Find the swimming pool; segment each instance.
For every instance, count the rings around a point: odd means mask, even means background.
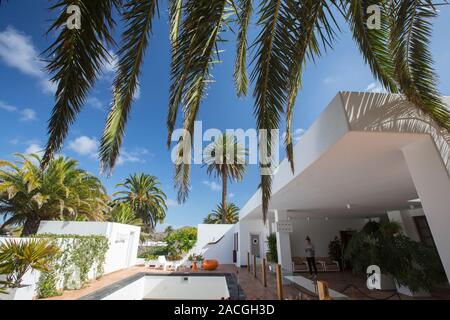
[[[182,273],[160,274],[139,273],[101,289],[81,298],[81,300],[220,300],[233,299],[231,300],[245,299],[245,295],[239,286],[235,275],[228,273],[216,273],[212,274],[196,273]]]

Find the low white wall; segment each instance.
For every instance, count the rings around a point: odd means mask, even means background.
[[[227,224],[198,224],[197,240],[196,245],[191,252],[197,254],[202,254],[205,259],[216,259],[221,264],[233,264],[233,238],[235,227],[235,225]]]
[[[153,299],[174,300],[172,299],[183,300],[215,300],[226,299],[230,297],[225,277],[221,276],[210,276],[206,277],[194,276],[146,276],[124,287],[101,300],[132,300]]]
[[[38,234],[47,234],[45,233],[68,235],[68,234],[85,235],[96,235],[105,236],[108,240],[109,246],[104,267],[105,273],[109,273],[136,265],[137,261],[137,252],[139,244],[140,232],[140,227],[115,223],[105,222],[90,222],[42,221],[38,230]]]
[[[293,226],[293,233],[290,233],[290,239],[292,255],[293,257],[298,256],[305,256],[304,248],[306,235],[310,237],[315,247],[315,252],[316,256],[321,256],[328,257],[328,246],[330,241],[334,240],[335,236],[340,237],[340,231],[349,230],[355,230],[359,231],[367,221],[364,219],[330,219],[327,221],[324,219],[314,219],[310,218],[309,222],[305,219],[291,219]]]

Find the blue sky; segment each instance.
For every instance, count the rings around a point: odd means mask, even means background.
[[[164,1],[160,8],[160,19],[155,21],[153,33],[140,80],[141,87],[127,128],[121,159],[111,178],[101,177],[110,194],[115,191],[114,186],[132,172],[144,172],[158,176],[169,199],[169,207],[165,224],[177,227],[199,224],[221,199],[220,181],[211,179],[206,174],[206,170],[199,165],[193,165],[191,174],[192,188],[188,201],[182,206],[176,204],[176,194],[173,187],[173,166],[165,144],[167,132],[165,124],[167,111],[170,60],[168,36],[167,8]],[[46,123],[54,102],[52,94],[54,87],[42,69],[45,64],[39,59],[39,55],[50,44],[53,35],[45,35],[52,13],[47,10],[48,1],[22,0],[1,3],[0,12],[0,158],[12,160],[12,152],[35,152],[42,149],[46,141]],[[308,64],[304,77],[304,86],[298,97],[294,118],[294,129],[299,133],[308,128],[327,104],[339,90],[358,91],[379,89],[355,46],[345,25],[341,24],[343,31],[333,49],[316,61],[316,65]],[[235,46],[234,40],[224,44],[223,63],[217,65],[213,71],[216,82],[211,85],[203,102],[199,118],[203,123],[203,129],[214,128],[222,129],[254,128],[253,101],[251,95],[244,99],[236,99],[232,77]],[[99,163],[95,154],[111,97],[110,91],[114,65],[106,63],[101,77],[92,91],[82,112],[73,126],[61,152],[78,160],[82,168],[99,175]],[[442,7],[435,24],[431,47],[440,81],[439,88],[444,95],[450,95],[450,47],[448,35],[450,28],[450,7]],[[229,185],[230,200],[242,207],[256,189],[259,182],[258,171],[256,165],[250,165],[243,182]],[[255,36],[257,29],[252,26],[251,35]],[[228,33],[225,37],[231,40],[234,36]],[[112,54],[118,49],[111,48]]]

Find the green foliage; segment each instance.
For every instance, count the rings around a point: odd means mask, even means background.
[[[167,243],[167,247],[169,258],[179,257],[193,248],[196,242],[197,238],[197,228],[193,227],[184,227],[173,232],[165,237],[164,241]]]
[[[10,287],[10,283],[6,281],[0,281],[0,293],[5,294],[9,293],[8,292],[7,288]]]
[[[103,236],[99,236],[93,235],[89,236],[69,235],[43,234],[34,236],[40,238],[49,239],[53,244],[58,245],[61,249],[60,253],[49,261],[50,267],[48,271],[41,274],[38,284],[38,297],[43,298],[58,295],[59,293],[58,288],[69,289],[78,289],[89,283],[88,274],[92,269],[97,279],[102,276],[104,271],[104,265],[107,251],[109,247],[107,238]]]
[[[6,281],[11,288],[20,288],[23,276],[30,270],[37,270],[43,272],[49,271],[49,262],[59,251],[58,247],[46,240],[31,239],[26,241],[8,240],[0,245],[0,274],[6,274]]]
[[[200,254],[196,254],[194,253],[190,255],[189,254],[188,260],[191,261],[202,261],[204,260],[204,256]]]
[[[154,260],[158,258],[160,256],[167,256],[168,254],[168,248],[165,246],[153,246],[148,248],[137,257],[142,258],[143,258],[146,260]]]
[[[142,219],[136,216],[135,212],[133,210],[130,205],[130,204],[123,202],[124,203],[119,203],[115,205],[111,211],[107,215],[107,219],[108,221],[118,223],[138,226],[142,226],[143,224]]]
[[[20,154],[15,155],[20,159],[15,163],[0,160],[0,216],[4,216],[5,220],[4,225],[23,226],[22,236],[27,236],[36,232],[41,220],[62,220],[69,219],[73,220],[79,217],[84,217],[90,220],[104,220],[103,214],[107,208],[108,195],[99,179],[83,170],[78,168],[78,163],[72,159],[61,157],[51,160],[45,170],[39,166],[40,157],[36,155],[27,156]]]
[[[267,237],[268,248],[267,257],[268,262],[274,263],[278,263],[277,243],[276,235],[274,232]]]
[[[336,238],[330,242],[328,248],[328,254],[331,259],[335,261],[338,261],[340,268],[342,268],[342,264],[343,252],[342,244],[338,237],[334,237]]]
[[[226,204],[225,209],[224,210],[222,204],[218,204],[216,209],[214,210],[204,219],[204,223],[209,224],[236,224],[239,220],[239,208],[233,203]]]
[[[117,185],[117,187],[121,187],[125,189],[117,192],[112,196],[120,196],[113,201],[116,203],[124,203],[128,204],[138,218],[142,219],[145,227],[145,231],[149,233],[149,232],[153,231],[157,223],[162,223],[165,219],[167,207],[165,202],[167,198],[165,194],[160,187],[160,181],[154,176],[142,173],[137,174],[133,174],[122,183]]]
[[[366,273],[366,268],[370,265],[378,265],[382,273],[391,275],[400,285],[407,286],[412,291],[417,291],[421,289],[429,290],[435,284],[443,280],[444,273],[438,256],[434,249],[430,248],[419,242],[413,241],[401,233],[401,226],[393,222],[385,222],[381,223],[373,222],[368,222],[361,231],[354,235],[348,245],[344,254],[345,258],[351,261],[354,271],[358,273]]]

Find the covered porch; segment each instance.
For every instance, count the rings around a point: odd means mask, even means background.
[[[354,233],[360,230],[369,221],[396,221],[401,225],[404,234],[415,241],[419,241],[436,248],[448,279],[450,275],[450,236],[447,232],[450,226],[450,215],[449,138],[413,106],[395,95],[358,93],[339,93],[294,148],[295,172],[292,173],[286,160],[282,162],[273,178],[272,196],[267,221],[262,220],[260,191],[256,192],[243,208],[239,225],[240,244],[237,265],[247,265],[247,252],[257,256],[257,261],[266,256],[268,249],[266,238],[272,233],[276,233],[278,261],[286,273],[294,272],[292,261],[304,256],[304,241],[306,236],[310,237],[315,247],[316,257],[328,257],[328,245],[336,237],[345,245]]]

